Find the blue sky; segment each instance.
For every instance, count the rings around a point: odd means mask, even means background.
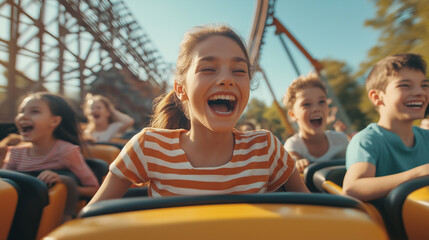
[[[368,50],[377,43],[379,32],[364,26],[364,21],[375,16],[376,10],[373,2],[368,0],[277,0],[275,10],[275,15],[316,60],[330,58],[345,61],[353,70],[357,72],[359,64],[366,59]],[[251,31],[256,4],[256,0],[124,0],[141,26],[148,34],[166,61],[174,65],[177,57],[180,42],[185,32],[193,26],[202,24],[225,23],[233,27],[247,42]],[[278,37],[274,33],[275,27],[268,27],[265,35],[260,60],[260,65],[265,71],[278,101],[281,101],[282,96],[293,79],[297,77]],[[290,42],[286,41],[302,75],[313,69],[311,65],[299,51]],[[251,92],[251,96],[264,101],[267,105],[271,105],[273,99],[265,83],[261,78],[258,88]]]

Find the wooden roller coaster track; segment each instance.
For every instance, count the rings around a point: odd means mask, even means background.
[[[145,120],[140,117],[150,114],[152,99],[165,91],[166,81],[170,74],[170,65],[165,62],[147,34],[137,22],[131,12],[122,0],[115,1],[107,0],[0,0],[0,28],[4,30],[0,37],[0,71],[5,76],[0,76],[0,122],[11,122],[16,114],[17,104],[20,98],[29,91],[49,90],[73,98],[80,103],[87,92],[103,93],[113,95],[111,99],[121,99],[114,103],[118,106],[129,108],[120,110],[130,113],[134,111],[137,122]]]

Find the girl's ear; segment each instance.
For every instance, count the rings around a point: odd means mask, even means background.
[[[383,92],[380,90],[372,89],[368,92],[368,96],[372,103],[376,106],[384,105],[383,98]]]
[[[288,114],[290,118],[294,121],[298,121],[297,120],[295,117],[293,110],[288,110]]]
[[[176,95],[179,99],[179,100],[184,101],[188,99],[186,94],[184,86],[176,81],[174,81],[174,88]]]
[[[61,123],[62,119],[62,117],[60,116],[53,116],[52,118],[51,125],[54,129],[55,128]]]

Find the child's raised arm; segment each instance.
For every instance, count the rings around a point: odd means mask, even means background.
[[[304,170],[310,163],[308,159],[302,157],[299,153],[291,151],[290,153],[289,151],[290,156],[294,159],[295,159],[295,166],[297,170],[298,170],[301,174]]]
[[[375,177],[376,168],[373,164],[365,162],[359,162],[350,166],[344,178],[343,189],[344,193],[363,201],[368,201],[381,198],[386,196],[396,187],[402,183],[421,176],[429,175],[429,164],[422,165],[400,173],[379,177]]]
[[[122,197],[131,185],[131,182],[120,178],[110,172],[109,172],[106,177],[101,186],[97,192],[88,204],[88,206],[94,203],[99,201],[111,199],[118,198]]]

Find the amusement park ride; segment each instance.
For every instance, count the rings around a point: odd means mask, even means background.
[[[6,82],[1,83],[0,94],[0,122],[13,122],[19,100],[21,96],[30,91],[49,90],[66,96],[75,100],[76,104],[81,104],[86,92],[101,93],[113,100],[116,106],[120,106],[120,110],[128,113],[136,119],[137,125],[144,126],[151,111],[153,99],[165,91],[166,83],[170,73],[170,66],[165,62],[147,34],[139,24],[135,21],[134,16],[123,1],[102,0],[98,1],[86,0],[37,0],[1,0],[0,5],[0,21],[2,32],[0,36],[0,70],[5,76]]]
[[[278,192],[266,194],[204,196],[170,197],[161,198],[131,197],[100,202],[82,210],[77,218],[60,225],[59,221],[65,204],[66,192],[64,185],[58,184],[48,190],[45,184],[31,176],[0,169],[0,239],[235,239],[411,239],[429,239],[429,232],[427,227],[429,212],[429,177],[416,179],[399,186],[385,199],[375,202],[365,203],[343,195],[341,188],[345,170],[344,161],[333,161],[313,165],[305,171],[303,177],[312,194]],[[7,81],[0,91],[0,121],[11,121],[16,113],[16,105],[20,95],[30,90],[55,89],[59,94],[76,93],[78,102],[89,92],[111,94],[122,101],[115,105],[123,107],[129,106],[129,111],[150,112],[152,99],[165,91],[167,77],[170,70],[168,64],[164,63],[158,52],[152,45],[148,36],[137,23],[123,1],[99,0],[2,0],[0,4],[0,19],[6,19],[9,26],[0,25],[0,29],[10,29],[9,36],[0,35],[0,69],[5,73]],[[248,44],[249,55],[252,62],[262,74],[269,87],[269,82],[258,63],[266,28],[274,26],[287,54],[288,49],[282,36],[287,36],[312,64],[317,73],[321,75],[322,65],[309,54],[275,16],[275,0],[257,0],[252,32]],[[339,110],[341,120],[347,124],[348,119],[334,95],[330,96]],[[106,162],[96,173],[100,183],[108,170]],[[294,132],[283,112],[283,120],[289,134]],[[283,111],[276,101],[279,111]]]

